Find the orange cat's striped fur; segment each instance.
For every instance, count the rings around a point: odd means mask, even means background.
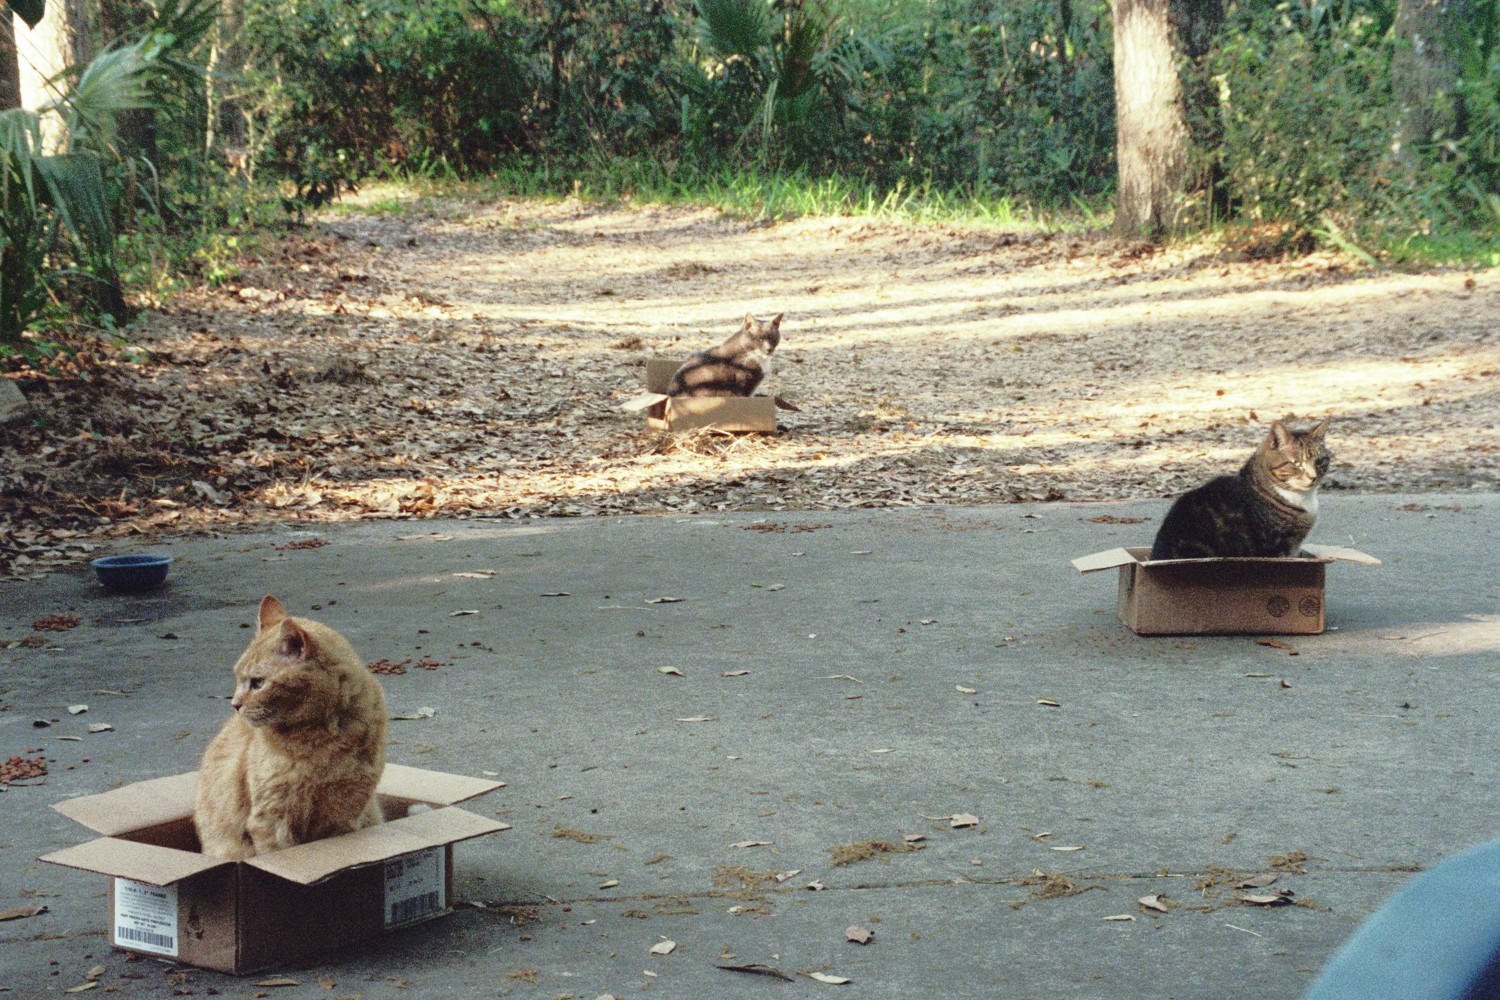
[[[289,617],[280,601],[268,595],[258,609],[259,630],[235,667],[236,688],[231,702],[236,712],[208,745],[200,767],[194,821],[204,853],[230,859],[240,859],[376,824],[383,818],[374,794],[385,764],[387,709],[381,686],[340,634],[317,622]]]

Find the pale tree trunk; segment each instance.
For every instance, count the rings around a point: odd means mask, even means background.
[[[1212,188],[1211,172],[1195,168],[1192,156],[1192,118],[1207,120],[1203,114],[1189,116],[1189,102],[1198,105],[1212,99],[1206,88],[1183,80],[1181,66],[1205,56],[1222,20],[1222,0],[1114,0],[1112,7],[1114,35],[1114,68],[1117,114],[1117,159],[1118,181],[1115,224],[1117,232],[1163,236],[1203,223]]]
[[[1466,128],[1464,99],[1457,86],[1461,82],[1463,61],[1469,41],[1469,23],[1475,13],[1469,0],[1399,0],[1394,28],[1401,43],[1392,59],[1392,77],[1399,109],[1393,147],[1399,160],[1411,164],[1413,147],[1461,138]]]
[[[93,56],[93,38],[87,0],[48,0],[41,21],[32,29],[20,28],[15,37],[19,56],[22,106],[33,110],[54,99],[67,89],[66,84],[52,79],[67,69],[85,64]],[[49,152],[59,151],[65,141],[60,119],[49,114],[42,119],[43,148]]]
[[[14,17],[7,6],[0,0],[0,111],[22,107],[18,55],[16,51]]]

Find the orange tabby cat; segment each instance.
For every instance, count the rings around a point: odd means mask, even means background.
[[[259,631],[235,666],[236,688],[231,702],[236,711],[207,747],[200,768],[194,819],[204,853],[229,859],[240,859],[380,823],[382,817],[374,793],[384,767],[388,711],[381,686],[341,635],[318,622],[289,617],[280,601],[267,595],[259,607]]]

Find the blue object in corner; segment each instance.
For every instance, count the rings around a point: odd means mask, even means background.
[[[1500,841],[1494,841],[1444,861],[1435,868],[1412,879],[1358,928],[1326,965],[1322,973],[1305,995],[1303,1000],[1500,1000]]]

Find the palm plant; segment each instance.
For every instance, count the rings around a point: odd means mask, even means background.
[[[145,42],[104,51],[90,62],[59,95],[36,110],[12,109],[0,112],[0,347],[19,345],[22,334],[44,313],[60,280],[66,275],[84,273],[91,279],[106,311],[117,313],[123,309],[114,262],[114,233],[100,161],[112,149],[116,117],[120,111],[146,106],[143,73],[156,54],[156,44]],[[43,144],[43,121],[49,117],[58,123],[57,151],[49,152]],[[82,269],[63,266],[70,253]]]
[[[711,119],[731,122],[738,133],[727,137],[737,147],[759,138],[764,152],[772,150],[803,160],[845,124],[849,113],[857,104],[859,83],[865,74],[883,68],[888,57],[877,41],[841,31],[837,17],[819,0],[696,0],[697,34],[705,75],[690,91]]]

